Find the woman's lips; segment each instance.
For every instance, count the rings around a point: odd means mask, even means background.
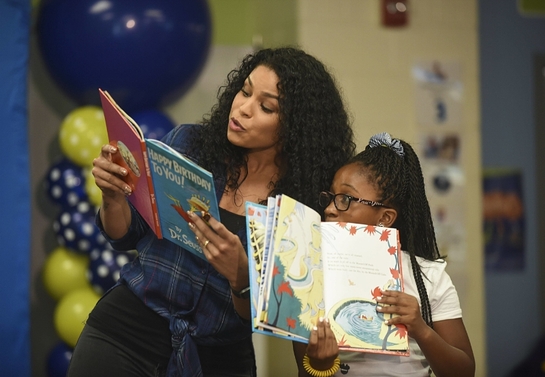
[[[231,118],[229,124],[229,128],[234,131],[239,132],[243,131],[245,130],[243,126],[234,118]]]

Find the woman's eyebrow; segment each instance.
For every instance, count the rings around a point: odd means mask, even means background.
[[[262,95],[269,98],[277,100],[279,100],[279,96],[275,94],[266,91],[262,91],[261,94]],[[248,76],[247,79],[248,82],[251,87],[253,87],[253,84],[250,76]]]

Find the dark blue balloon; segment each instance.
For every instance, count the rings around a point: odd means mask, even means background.
[[[85,179],[83,175],[83,169],[79,166],[71,162],[69,159],[63,158],[52,165],[48,172],[44,183],[47,194],[52,201],[64,207],[71,208],[75,207],[82,201],[88,201],[88,196],[85,190]]]
[[[127,112],[159,107],[183,95],[197,79],[207,58],[211,42],[211,18],[207,0],[42,0],[37,20],[38,42],[45,64],[54,80],[69,96],[82,105],[99,105],[98,87],[107,90]]]
[[[168,116],[161,112],[156,110],[143,110],[145,111],[140,111],[133,114],[132,117],[138,124],[141,128],[143,132],[145,137],[149,139],[155,139],[160,140],[164,136],[171,130],[173,129],[175,125]]]
[[[58,243],[62,246],[68,248],[77,253],[84,254],[88,254],[93,250],[103,248],[107,242],[95,223],[95,207],[87,202],[80,202],[76,207],[63,209],[59,214],[57,218],[53,223],[53,230],[55,231]]]
[[[133,252],[117,251],[107,247],[100,249],[96,249],[89,253],[90,261],[88,271],[88,277],[91,284],[96,292],[101,295],[113,286],[119,280],[121,268],[126,264],[135,259],[136,251]]]
[[[69,364],[73,353],[73,349],[64,342],[60,342],[50,351],[47,363],[47,377],[66,377],[68,370]]]

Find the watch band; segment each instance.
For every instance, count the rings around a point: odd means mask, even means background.
[[[239,298],[244,299],[248,299],[250,296],[250,286],[247,287],[239,291],[237,291],[231,288],[231,291],[233,295]]]

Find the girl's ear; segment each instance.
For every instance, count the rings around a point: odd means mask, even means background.
[[[382,211],[380,218],[379,223],[382,223],[384,227],[391,227],[394,223],[397,218],[397,212],[395,209],[391,208],[383,208]]]

